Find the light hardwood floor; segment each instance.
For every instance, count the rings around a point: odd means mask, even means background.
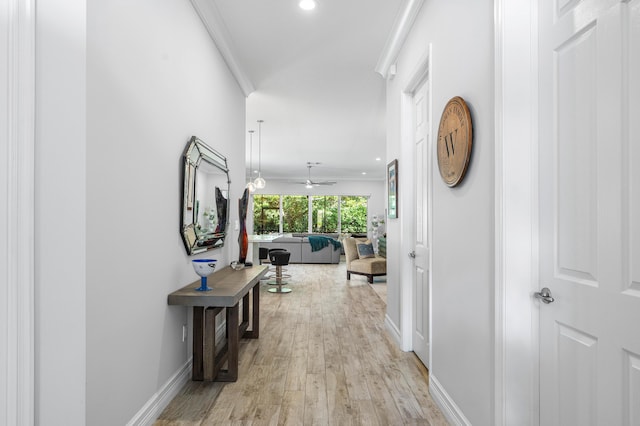
[[[366,277],[353,276],[350,282],[346,280],[345,265],[289,265],[291,294],[268,294],[266,284],[261,285],[261,313],[260,338],[256,340],[243,340],[241,344],[239,380],[234,383],[189,382],[163,412],[154,424],[158,426],[181,425],[447,425],[446,421],[428,394],[428,372],[413,354],[400,351],[386,333],[384,326],[385,302],[366,282]]]

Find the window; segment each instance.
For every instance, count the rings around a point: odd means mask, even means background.
[[[301,196],[285,195],[283,198],[283,232],[288,233],[301,232],[308,232],[308,200],[309,200],[308,196]]]
[[[254,233],[256,234],[279,233],[279,227],[280,195],[254,195],[253,198],[254,202],[253,206],[254,224]]]
[[[341,232],[346,233],[367,233],[367,210],[368,202],[367,197],[361,196],[341,196],[341,203],[340,213],[341,221]]]
[[[304,233],[308,232],[323,233],[348,233],[367,234],[368,197],[364,196],[314,196],[310,197],[305,195],[253,195],[254,234],[280,233],[280,203],[282,199],[282,232],[289,233]],[[311,226],[309,226],[309,209],[311,209]]]
[[[312,201],[312,232],[319,233],[334,233],[338,232],[338,196],[313,196]]]

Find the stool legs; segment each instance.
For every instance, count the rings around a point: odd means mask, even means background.
[[[282,265],[276,265],[275,281],[270,281],[269,284],[273,284],[277,285],[277,288],[270,288],[268,291],[272,293],[287,293],[291,292],[291,288],[282,287],[283,284],[287,284],[283,280]]]

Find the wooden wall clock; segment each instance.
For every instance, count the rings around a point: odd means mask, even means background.
[[[469,109],[465,101],[460,97],[454,97],[448,101],[443,111],[438,129],[437,150],[437,159],[440,173],[443,180],[449,187],[453,187],[459,184],[464,178],[469,162],[471,154],[473,134],[472,121]]]

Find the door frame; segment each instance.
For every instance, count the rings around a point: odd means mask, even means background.
[[[0,191],[1,204],[8,207],[0,217],[2,240],[6,242],[6,250],[0,259],[4,272],[0,285],[6,297],[0,318],[6,321],[6,332],[0,335],[0,358],[4,361],[0,367],[0,376],[5,387],[0,393],[0,412],[4,412],[0,419],[0,424],[19,424],[32,425],[35,421],[35,275],[35,224],[34,220],[35,176],[35,31],[36,24],[35,0],[8,0],[4,6],[6,14],[1,18],[8,25],[7,38],[7,51],[1,55],[3,80],[0,90],[7,100],[6,107],[1,113],[6,116],[0,131],[8,137],[6,147],[0,151],[0,163],[7,166],[1,180],[6,183],[6,191]]]
[[[538,0],[516,3],[505,0],[494,0],[494,26],[495,172],[495,278],[494,301],[494,424],[539,424],[539,312],[532,296],[537,287],[538,277],[538,64],[537,37]]]
[[[402,163],[402,174],[413,178],[415,174],[412,158],[414,153],[413,108],[413,102],[414,92],[420,87],[423,82],[427,81],[429,96],[428,102],[429,125],[433,127],[432,106],[432,44],[429,42],[425,54],[418,60],[414,69],[408,76],[408,80],[401,93],[401,112],[402,158],[406,161]],[[413,262],[408,256],[401,256],[401,304],[400,320],[401,324],[401,350],[410,352],[413,348],[414,311],[413,306],[413,291],[414,287]],[[429,268],[428,278],[430,283],[429,290],[429,303],[427,314],[429,318],[429,359],[431,365],[427,366],[431,370],[433,363],[432,325],[431,290],[433,286],[432,275],[432,254],[433,249],[432,238],[432,210],[433,200],[432,191],[433,173],[432,154],[428,151],[427,160],[431,176],[428,183],[427,200],[428,222]],[[409,227],[402,229],[402,242],[401,253],[409,253],[415,246],[415,225],[416,219],[412,201],[412,209],[406,209],[403,215],[403,223],[410,223]],[[406,186],[407,180],[403,181],[404,194],[410,194],[413,200],[416,188],[412,178],[411,184]],[[402,271],[410,271],[409,277]],[[428,132],[432,136],[433,128]]]

